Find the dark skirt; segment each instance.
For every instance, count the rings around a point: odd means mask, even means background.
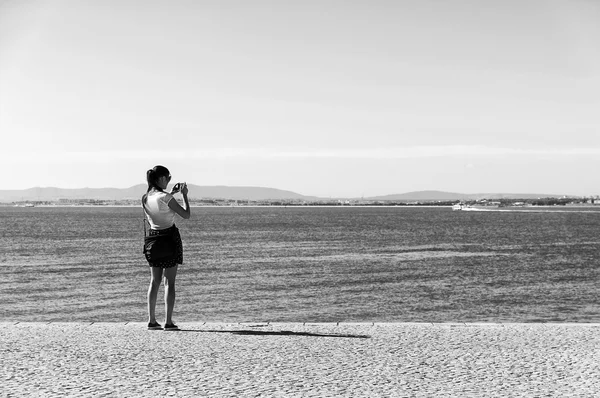
[[[158,230],[150,229],[148,236],[165,235],[171,235],[176,246],[176,252],[174,257],[165,261],[157,262],[152,262],[148,261],[150,267],[170,268],[178,265],[183,264],[183,249],[181,237],[178,229],[174,224],[173,227],[169,228],[165,230]]]

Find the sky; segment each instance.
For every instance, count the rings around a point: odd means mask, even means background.
[[[427,190],[467,193],[526,193],[600,195],[600,2],[592,0],[414,1],[353,0],[255,1],[242,0],[188,1],[77,0],[67,1],[0,0],[0,166],[3,170],[2,189],[110,187],[125,188],[145,182],[145,171],[159,163],[169,168],[174,180],[200,185],[262,186],[322,197],[362,197]]]

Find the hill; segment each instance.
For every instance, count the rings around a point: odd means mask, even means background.
[[[115,188],[94,188],[66,189],[50,187],[46,188],[39,187],[22,190],[0,190],[0,202],[31,201],[57,201],[61,199],[130,200],[137,200],[145,193],[147,188],[145,184],[139,184],[132,187],[123,189]],[[218,199],[249,200],[253,201],[268,200],[295,200],[318,201],[324,199],[313,196],[307,196],[290,191],[261,187],[203,186],[188,184],[190,198],[199,199],[205,198]],[[362,200],[375,201],[443,201],[487,199],[532,199],[564,196],[562,195],[536,194],[512,194],[494,193],[468,194],[437,191],[418,191],[399,194],[362,198]]]
[[[146,192],[147,186],[143,184],[139,184],[132,187],[123,189],[115,188],[93,188],[67,189],[51,187],[39,187],[22,190],[0,190],[0,202],[27,201],[56,201],[60,199],[84,199],[107,200],[116,200],[139,199]],[[281,200],[285,199],[308,200],[319,200],[315,197],[306,196],[293,192],[271,188],[255,187],[204,186],[188,184],[190,198],[213,198],[247,200]]]
[[[417,191],[400,194],[394,194],[382,196],[370,197],[365,199],[372,200],[384,200],[407,201],[439,201],[462,200],[494,199],[532,199],[552,197],[560,197],[564,195],[540,194],[524,194],[502,193],[486,193],[470,194],[436,191]]]

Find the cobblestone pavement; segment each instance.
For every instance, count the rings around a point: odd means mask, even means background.
[[[600,325],[596,324],[354,324],[227,324],[181,323],[181,332],[147,331],[144,324],[92,323],[5,323],[0,323],[1,394],[8,397],[39,396],[125,396],[321,397],[337,396],[350,397],[600,397]]]

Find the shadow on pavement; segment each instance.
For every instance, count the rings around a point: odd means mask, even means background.
[[[276,336],[296,336],[319,337],[351,338],[360,338],[365,339],[371,337],[368,335],[336,334],[326,334],[306,332],[283,331],[269,331],[247,330],[204,330],[184,329],[179,329],[180,332],[214,333],[227,333],[241,335]]]

